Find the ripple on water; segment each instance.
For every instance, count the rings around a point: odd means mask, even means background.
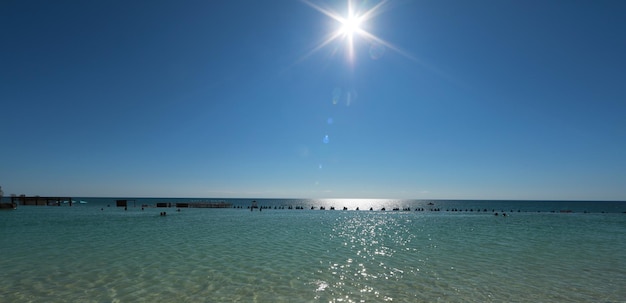
[[[127,302],[184,301],[331,302],[389,301],[398,302],[519,302],[552,301],[585,302],[594,301],[617,302],[626,296],[622,281],[626,280],[624,255],[626,233],[623,216],[588,216],[584,217],[523,214],[506,218],[482,215],[434,214],[406,212],[277,211],[210,210],[190,209],[160,217],[157,209],[128,212],[113,210],[94,212],[76,210],[45,213],[39,209],[25,208],[29,213],[16,212],[15,225],[9,222],[3,226],[0,253],[13,256],[10,262],[0,263],[0,272],[11,278],[3,281],[0,291],[8,302],[66,302]]]

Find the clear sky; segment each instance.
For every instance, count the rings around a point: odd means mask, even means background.
[[[353,1],[244,0],[230,1],[4,1],[0,1],[0,184],[6,194],[149,197],[500,199],[567,199],[626,200],[626,1],[528,0],[485,0]]]

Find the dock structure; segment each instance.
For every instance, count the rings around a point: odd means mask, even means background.
[[[29,196],[22,195],[18,196],[11,196],[11,204],[15,203],[21,205],[44,206],[60,206],[67,203],[70,206],[72,206],[74,202],[71,197],[51,197],[33,196]]]
[[[119,207],[123,207],[127,208],[129,203],[129,202],[133,202],[133,207],[136,207],[136,200],[131,200],[125,199],[123,200],[116,200],[116,206]]]
[[[0,209],[15,209],[17,208],[17,204],[13,202],[14,203],[0,203]]]
[[[185,202],[175,203],[176,208],[230,208],[232,207],[232,203],[227,203],[222,201],[220,202]]]

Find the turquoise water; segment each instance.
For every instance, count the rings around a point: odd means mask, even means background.
[[[603,208],[618,210],[623,204],[573,213],[551,213],[549,209],[527,211],[514,204],[496,204],[507,211],[508,216],[494,216],[492,212],[448,211],[366,211],[367,205],[360,204],[361,211],[267,209],[251,211],[247,209],[170,209],[130,207],[125,212],[123,208],[107,207],[105,200],[72,207],[48,207],[20,206],[16,211],[0,211],[0,246],[1,302],[414,302],[626,302],[626,215],[620,212],[602,213]],[[265,205],[279,207],[287,201],[265,201]],[[455,208],[442,202],[432,207]],[[168,216],[158,215],[165,210]]]

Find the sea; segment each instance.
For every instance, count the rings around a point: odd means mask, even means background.
[[[18,206],[16,210],[0,210],[0,302],[626,302],[626,202],[577,201],[392,200],[374,199],[256,199],[257,208],[251,208],[253,199],[95,198],[85,197],[59,206]],[[200,202],[221,202],[232,204],[230,208],[157,208],[155,203]],[[116,199],[128,199],[128,207],[116,207]]]

